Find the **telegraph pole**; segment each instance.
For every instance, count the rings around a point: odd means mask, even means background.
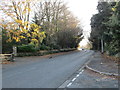
[[[104,50],[103,39],[103,35],[102,34],[101,43],[101,51],[103,54]]]

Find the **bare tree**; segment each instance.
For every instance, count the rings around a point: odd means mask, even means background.
[[[82,31],[77,29],[79,28],[77,27],[79,23],[79,19],[78,21],[77,18],[73,16],[71,12],[68,9],[67,5],[63,2],[60,0],[49,0],[47,1],[40,2],[37,6],[36,4],[36,9],[35,13],[34,22],[39,25],[42,26],[43,30],[45,30],[47,35],[45,36],[47,36],[46,39],[46,43],[47,45],[52,44],[56,45],[59,43],[57,42],[58,40],[59,37],[60,39],[60,35],[58,38],[58,35],[59,31],[62,34],[61,31],[62,32],[66,33],[75,32],[77,31],[77,33]],[[74,33],[73,34],[74,37]],[[63,36],[61,35],[61,37]],[[69,38],[69,35],[68,36]]]

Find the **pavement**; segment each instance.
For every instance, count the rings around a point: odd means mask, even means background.
[[[87,68],[98,73],[106,75],[114,76],[118,76],[118,64],[115,60],[111,60],[103,57],[103,55],[99,52],[98,52],[93,56],[94,57],[90,59],[92,59],[90,63],[86,65]]]
[[[119,85],[117,84],[119,84],[118,81],[119,76],[118,73],[118,63],[116,61],[107,59],[108,58],[104,58],[102,54],[99,52],[95,52],[94,55],[93,55],[89,58],[89,62],[85,64],[83,68],[79,70],[70,78],[69,77],[69,81],[68,83],[64,83],[61,87],[65,86],[63,87],[65,88],[116,88],[114,89],[118,90]]]

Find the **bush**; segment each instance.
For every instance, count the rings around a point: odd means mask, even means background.
[[[56,49],[58,49],[59,51],[60,47],[59,45],[51,44],[49,46],[51,50]]]
[[[50,47],[43,44],[43,45],[40,46],[40,50],[50,50]]]
[[[60,47],[59,45],[55,45],[54,44],[53,49],[58,49],[59,51]]]
[[[34,47],[36,46],[32,44],[30,44],[26,45],[18,46],[17,49],[18,53],[21,52],[36,52],[38,50]]]

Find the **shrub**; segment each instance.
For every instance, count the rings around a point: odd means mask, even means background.
[[[53,49],[60,49],[60,46],[59,45],[55,45],[54,44]]]
[[[51,50],[56,49],[60,49],[60,46],[59,45],[51,44],[49,45]]]
[[[35,47],[35,45],[31,44],[27,44],[29,45],[24,45],[18,46],[17,51],[19,52],[17,53],[22,52],[33,52],[37,51]]]
[[[50,50],[50,47],[43,44],[43,45],[40,46],[40,50]]]

